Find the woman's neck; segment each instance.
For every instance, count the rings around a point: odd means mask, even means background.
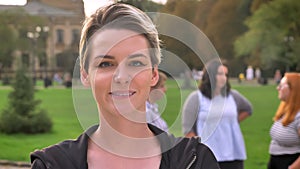
[[[111,123],[103,119],[102,119],[100,123],[99,127],[96,132],[92,135],[91,139],[97,144],[101,146],[104,149],[119,154],[126,156],[140,157],[141,156],[153,156],[153,154],[157,154],[161,153],[160,145],[156,137],[148,127],[147,123],[142,123],[132,122],[127,119],[125,120],[120,120],[114,119],[113,123]]]
[[[217,96],[221,94],[221,89],[216,88],[213,93],[213,97]]]

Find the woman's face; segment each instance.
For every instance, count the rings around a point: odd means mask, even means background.
[[[155,85],[157,81],[158,73],[157,67],[152,68],[151,59],[150,59],[148,42],[145,37],[128,30],[110,29],[112,30],[107,29],[94,35],[92,42],[91,52],[88,73],[84,72],[81,74],[88,79],[88,84],[92,89],[94,97],[102,114],[106,113],[107,114],[116,116],[136,113],[141,112],[145,112],[145,103],[149,95],[151,86]]]
[[[224,87],[226,84],[227,80],[228,68],[222,65],[221,64],[218,68],[216,76],[216,89],[220,89]]]
[[[289,97],[290,90],[289,85],[288,85],[286,77],[283,77],[280,82],[278,86],[277,85],[278,94],[278,98],[283,101],[287,101],[288,95]]]

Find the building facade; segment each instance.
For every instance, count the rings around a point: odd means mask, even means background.
[[[33,30],[28,30],[27,37],[32,39],[33,47],[31,50],[25,51],[19,51],[15,52],[15,57],[19,57],[23,63],[27,63],[28,67],[32,71],[34,78],[41,78],[53,76],[56,73],[72,73],[74,65],[78,56],[78,48],[80,37],[80,32],[85,15],[84,14],[84,5],[82,0],[27,0],[27,4],[21,7],[30,15],[42,17],[46,21],[46,26],[38,26]],[[45,47],[42,55],[36,52],[37,42],[41,41],[42,36],[34,36],[37,34],[44,34]],[[13,63],[11,72],[13,72],[17,69],[18,65],[17,63]],[[2,6],[0,10],[14,8],[14,6]]]

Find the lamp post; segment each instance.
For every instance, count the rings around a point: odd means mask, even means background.
[[[40,26],[36,26],[34,31],[32,32],[27,32],[27,37],[32,40],[33,44],[33,48],[32,61],[32,74],[33,72],[32,76],[34,84],[35,84],[36,80],[36,58],[38,54],[38,39],[43,32],[45,33],[49,31],[49,27],[47,26],[42,27]],[[47,66],[47,63],[46,64]]]

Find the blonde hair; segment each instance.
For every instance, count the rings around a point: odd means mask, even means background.
[[[281,118],[284,118],[282,119],[282,123],[285,127],[286,126],[292,122],[294,121],[296,115],[300,110],[300,73],[285,73],[285,76],[283,77],[286,77],[290,92],[288,97],[286,101],[281,101],[273,120],[277,121],[278,120]]]
[[[144,36],[147,40],[151,49],[150,50],[150,54],[152,65],[158,65],[161,61],[161,56],[160,41],[158,37],[158,32],[155,26],[149,17],[142,11],[130,5],[121,3],[117,3],[99,8],[96,12],[89,17],[85,19],[81,33],[80,46],[79,44],[80,63],[81,69],[85,69],[88,73],[89,51],[89,46],[88,44],[94,34],[98,31],[102,29],[124,29],[133,31],[138,33]]]

